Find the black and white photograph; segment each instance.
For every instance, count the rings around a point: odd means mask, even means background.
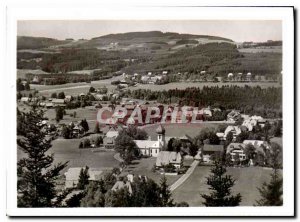
[[[16,122],[11,126],[10,147],[8,185],[8,214],[12,216],[171,216],[276,216],[294,215],[294,124],[293,11],[293,7],[261,8],[243,8],[218,8],[165,8],[155,14],[155,9],[143,9],[135,16],[130,13],[139,9],[122,9],[123,15],[107,15],[115,9],[96,17],[96,9],[85,9],[76,17],[77,8],[63,16],[63,8],[52,15],[53,9],[35,15],[36,9],[18,14],[22,8],[8,11],[9,61],[9,83],[15,86],[8,92],[10,99],[10,118]]]

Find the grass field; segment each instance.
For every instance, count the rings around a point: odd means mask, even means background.
[[[166,131],[165,135],[169,137],[178,137],[182,136],[187,135],[193,138],[194,137],[198,135],[201,131],[202,129],[207,128],[215,128],[220,124],[216,123],[204,122],[202,123],[189,124],[191,123],[185,124],[162,124],[164,127]],[[156,139],[157,135],[155,131],[158,126],[157,124],[153,125],[148,125],[142,128],[151,136],[152,139]]]
[[[91,168],[101,168],[119,167],[119,162],[113,158],[115,151],[97,152],[93,152],[92,149],[79,149],[78,147],[81,140],[79,139],[57,139],[52,142],[52,147],[47,151],[47,155],[48,154],[54,153],[54,165],[60,162],[64,162],[69,161],[68,166],[61,172],[64,173],[69,167],[83,167],[87,166]],[[19,149],[17,154],[18,160],[25,156],[24,152]]]
[[[274,142],[280,145],[281,147],[283,144],[282,137],[274,137],[270,139],[270,142]]]
[[[111,85],[111,81],[118,80],[122,77],[119,76],[118,77],[114,77],[110,79],[95,81],[90,82],[92,83],[71,83],[59,85],[31,85],[31,88],[38,90],[40,94],[49,97],[55,92],[58,93],[63,91],[67,95],[74,95],[72,96],[78,95],[81,93],[87,93],[90,87],[92,86],[95,88],[106,86],[110,90],[116,89],[116,85]],[[141,89],[148,89],[154,91],[159,91],[173,89],[184,89],[190,87],[197,87],[202,88],[205,86],[213,87],[214,86],[219,86],[219,87],[227,85],[231,85],[244,86],[246,85],[254,87],[255,86],[259,86],[263,88],[272,87],[280,87],[279,83],[269,82],[233,82],[229,83],[215,82],[175,82],[173,83],[169,83],[164,85],[144,84],[139,84],[134,87],[129,87],[130,90]]]
[[[263,182],[267,182],[270,178],[271,170],[259,167],[251,167],[247,168],[227,168],[227,174],[232,175],[236,182],[232,190],[234,194],[239,193],[242,195],[242,201],[240,205],[245,206],[253,206],[260,197],[257,187],[260,187]],[[195,170],[191,176],[179,187],[173,192],[173,197],[175,201],[186,201],[191,206],[202,206],[203,199],[199,194],[208,194],[210,191],[206,183],[206,178],[210,173],[210,166],[197,166]]]

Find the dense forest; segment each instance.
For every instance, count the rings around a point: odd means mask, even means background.
[[[177,103],[180,105],[186,105],[203,108],[209,106],[221,108],[223,110],[236,109],[244,113],[252,115],[260,115],[266,118],[278,118],[282,116],[282,88],[268,87],[270,88],[252,87],[246,86],[244,87],[235,86],[209,87],[206,86],[202,89],[198,88],[176,89],[160,91],[154,91],[142,89],[132,91],[128,91],[126,96],[130,96],[137,99],[156,100],[162,103]]]

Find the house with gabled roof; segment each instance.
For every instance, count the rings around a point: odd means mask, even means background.
[[[117,181],[114,185],[111,190],[113,191],[117,191],[121,189],[125,189],[123,188],[127,189],[130,194],[134,193],[133,192],[131,184],[129,181],[123,182],[125,181]]]
[[[183,160],[182,156],[181,156],[180,152],[168,151],[161,151],[158,155],[156,161],[156,167],[162,167],[166,166],[170,164],[174,166],[174,167],[178,169],[181,168]]]

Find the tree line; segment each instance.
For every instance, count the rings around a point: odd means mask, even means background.
[[[202,88],[193,87],[184,89],[174,89],[159,91],[155,91],[143,89],[134,90],[132,91],[128,90],[125,96],[137,99],[152,100],[156,100],[161,103],[169,104],[173,103],[177,103],[181,106],[185,105],[202,108],[208,106],[220,108],[222,110],[229,110],[233,109],[240,110],[241,113],[252,115],[259,115],[266,118],[280,118],[282,115],[282,87],[273,87],[263,88],[259,86],[253,87],[247,86],[243,87],[231,85],[227,85],[222,87],[216,86],[211,87],[205,86]]]

